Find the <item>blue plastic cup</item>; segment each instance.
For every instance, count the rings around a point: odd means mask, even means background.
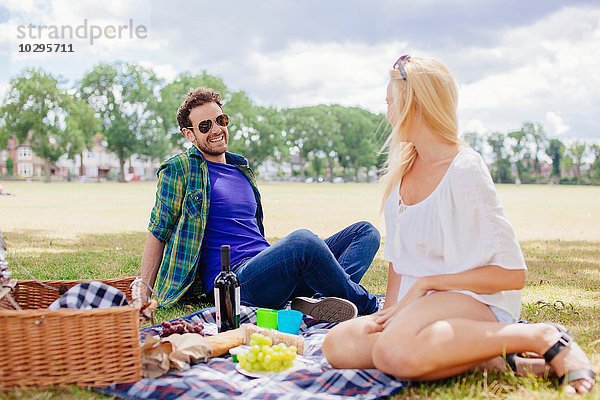
[[[278,322],[278,330],[285,333],[293,334],[298,335],[302,321],[303,314],[299,311],[295,310],[280,310],[277,312]]]

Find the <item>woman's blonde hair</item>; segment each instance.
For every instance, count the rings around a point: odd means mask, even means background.
[[[450,143],[463,143],[458,138],[458,126],[456,112],[458,95],[456,82],[446,67],[434,58],[412,57],[402,63],[406,78],[405,80],[396,64],[390,72],[391,93],[393,98],[392,112],[395,116],[391,134],[386,141],[384,147],[388,154],[381,179],[384,191],[382,206],[390,195],[393,188],[411,168],[417,155],[416,147],[406,139],[408,132],[416,118],[419,118],[444,140]]]

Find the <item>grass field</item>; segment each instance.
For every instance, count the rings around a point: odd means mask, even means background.
[[[65,238],[76,238],[79,234],[100,233],[143,232],[146,228],[149,214],[154,202],[155,184],[150,182],[122,184],[15,183],[7,182],[2,185],[15,195],[9,196],[0,196],[0,229],[4,231],[41,231],[50,237]],[[306,227],[321,236],[327,236],[357,220],[368,220],[374,224],[384,233],[383,218],[379,215],[380,193],[378,185],[362,184],[328,184],[260,183],[265,213],[266,232],[268,237],[282,237],[300,227]],[[600,187],[529,185],[498,185],[498,193],[513,224],[519,240],[550,239],[600,241]]]
[[[16,264],[15,259],[34,275],[42,279],[76,279],[110,277],[137,274],[144,240],[148,214],[153,204],[154,185],[150,183],[128,184],[72,184],[2,183],[14,196],[0,196],[0,226],[10,247],[11,267],[18,278],[27,279],[29,275]],[[500,185],[498,191],[521,242],[530,269],[526,288],[523,292],[523,318],[533,321],[553,320],[567,324],[591,358],[596,372],[600,372],[600,187],[530,186]],[[266,215],[267,236],[273,241],[300,227],[305,227],[324,237],[357,220],[367,220],[378,226],[384,234],[383,220],[378,212],[379,194],[377,186],[362,184],[266,184],[261,184]],[[508,373],[492,374],[469,374],[441,382],[413,387],[403,392],[402,396],[413,398],[555,398],[560,395],[553,381],[516,377]],[[84,390],[69,388],[56,390],[16,390],[0,393],[0,398],[81,399],[105,397]],[[381,294],[385,291],[386,267],[381,251],[362,282],[370,291]],[[196,309],[178,307],[159,311],[157,316],[159,320],[190,313]],[[600,399],[600,390],[596,389],[588,398]]]

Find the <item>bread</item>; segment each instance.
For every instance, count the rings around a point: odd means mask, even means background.
[[[242,328],[236,328],[238,329],[231,330],[212,336],[207,336],[203,338],[207,346],[210,350],[210,358],[219,356],[227,353],[230,349],[238,346],[244,344]]]
[[[274,344],[283,343],[288,346],[295,346],[299,355],[304,355],[304,339],[302,336],[289,334],[277,331],[272,329],[262,328],[252,324],[242,324],[240,329],[242,333],[243,344],[249,344],[251,335],[254,333],[259,333],[271,338]]]

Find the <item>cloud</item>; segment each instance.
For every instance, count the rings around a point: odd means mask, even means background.
[[[0,80],[0,99],[3,99],[6,95],[8,91],[9,85],[7,81]]]
[[[486,133],[487,129],[488,129],[484,123],[484,122],[478,119],[471,119],[466,121],[463,125],[462,130],[464,132],[469,132]]]
[[[600,138],[600,90],[600,70],[597,66],[600,56],[600,7],[595,2],[553,0],[524,3],[520,0],[462,0],[413,2],[390,0],[367,2],[360,0],[303,1],[261,0],[246,2],[227,0],[216,2],[137,0],[129,1],[9,0],[4,7],[9,11],[9,20],[0,24],[0,52],[5,63],[0,63],[0,80],[7,81],[24,67],[36,65],[75,81],[96,63],[122,60],[150,66],[164,79],[169,80],[181,71],[205,72],[222,77],[232,90],[244,90],[260,104],[285,107],[324,103],[357,105],[379,113],[385,110],[384,94],[389,66],[400,53],[437,57],[449,66],[460,85],[459,115],[461,130],[509,130],[517,128],[526,120],[543,122],[550,132],[566,137]],[[73,42],[77,52],[70,54],[16,54],[15,28],[17,24],[81,24],[84,19],[98,25],[127,23],[129,19],[149,27],[149,38],[144,40],[100,40],[91,47],[85,40]]]
[[[157,64],[153,62],[149,61],[140,61],[138,64],[144,67],[152,69],[156,74],[160,78],[166,81],[170,81],[174,80],[178,73],[178,72],[172,64]]]
[[[550,111],[546,112],[546,118],[547,124],[550,128],[551,132],[556,135],[560,135],[569,130],[569,127],[557,113]]]
[[[31,7],[19,6],[15,4],[9,4],[10,18],[7,22],[0,24],[0,49],[6,62],[4,69],[0,66],[0,78],[8,79],[30,66],[40,67],[55,74],[67,78],[73,82],[77,80],[94,65],[100,62],[112,62],[116,60],[124,60],[135,62],[148,57],[155,48],[165,44],[164,40],[151,40],[151,30],[145,40],[137,37],[129,38],[128,29],[121,29],[121,38],[112,39],[104,36],[90,44],[90,28],[93,24],[101,29],[112,26],[118,30],[120,26],[129,25],[131,19],[133,27],[144,26],[150,30],[151,13],[148,0],[135,0],[124,2],[116,0],[104,0],[100,2],[56,0],[51,2],[38,0],[27,2]],[[72,45],[74,53],[46,52],[18,52],[18,44],[38,44],[40,43],[62,43]],[[64,25],[65,40],[53,40],[47,37],[51,26],[58,28],[59,35],[62,35]],[[86,38],[70,37],[72,28],[75,37],[75,30],[85,24],[88,26]],[[26,39],[17,39],[17,25],[25,25]],[[34,37],[29,37],[29,24],[34,25]],[[42,30],[43,38],[38,38],[39,32],[38,25],[47,27]]]
[[[15,12],[19,13],[21,12],[30,13],[35,10],[36,4],[36,0],[4,0],[2,6],[10,12]]]
[[[451,63],[464,64],[490,63],[495,64],[491,69],[472,67],[479,73],[479,77],[470,74],[461,85],[460,110],[464,120],[479,119],[490,129],[508,130],[518,127],[523,120],[548,121],[555,133],[585,137],[592,137],[600,135],[600,124],[594,116],[600,114],[600,93],[597,89],[600,85],[600,72],[597,66],[600,56],[600,8],[583,7],[579,8],[572,7],[560,10],[530,25],[498,32],[498,45],[482,48],[472,48],[467,50],[463,59],[450,58]],[[562,120],[548,116],[548,109]],[[462,76],[459,68],[455,68],[460,81]],[[565,119],[569,120],[569,125],[561,122]]]
[[[257,95],[263,102],[269,102],[269,97],[275,88],[281,88],[276,95],[278,106],[296,106],[323,103],[338,103],[351,106],[359,105],[377,111],[382,111],[385,103],[385,87],[387,79],[387,71],[385,67],[394,56],[397,48],[405,48],[407,44],[399,42],[376,46],[352,43],[319,43],[295,42],[283,51],[267,54],[254,51],[249,56],[242,71],[253,79],[246,81],[250,92]]]

